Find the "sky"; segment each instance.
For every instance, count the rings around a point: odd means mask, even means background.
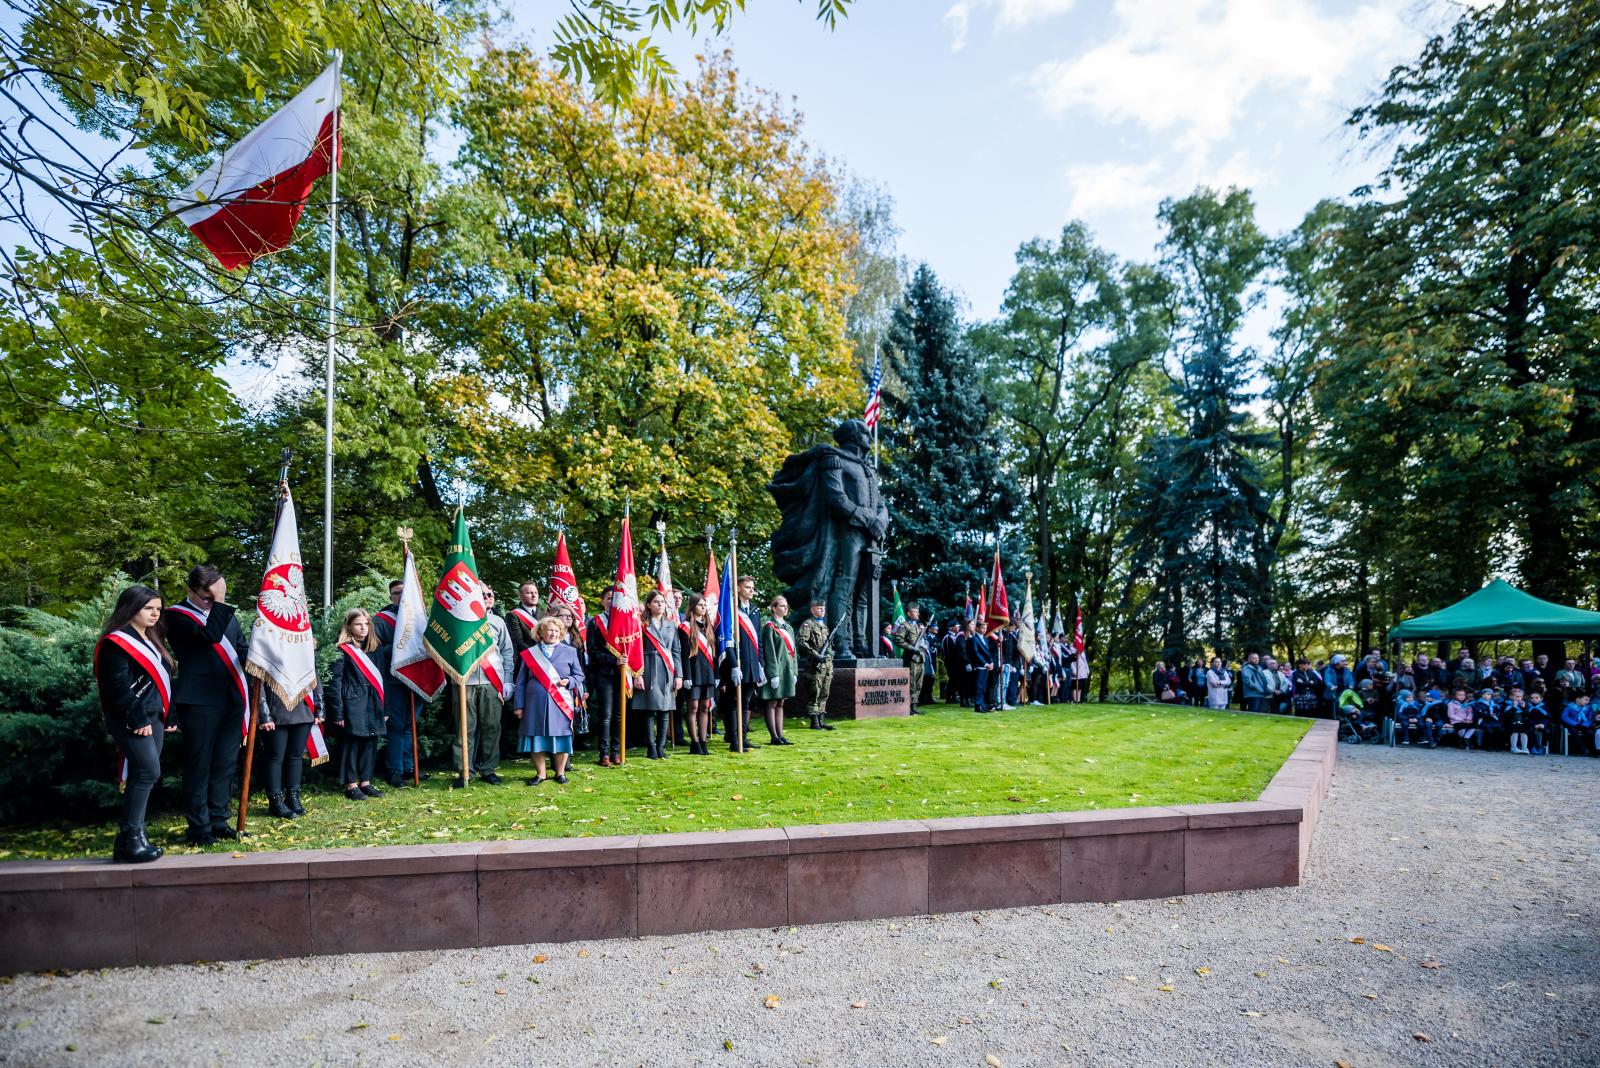
[[[997,315],[1019,244],[1036,236],[1055,236],[1070,219],[1085,221],[1103,246],[1125,260],[1153,259],[1160,200],[1187,194],[1202,184],[1248,186],[1256,195],[1259,222],[1272,233],[1287,231],[1322,197],[1341,196],[1375,177],[1383,164],[1342,125],[1351,108],[1372,97],[1390,68],[1415,56],[1427,35],[1448,24],[1461,9],[1443,0],[857,0],[834,32],[815,20],[815,0],[748,0],[748,9],[721,39],[668,38],[664,44],[680,70],[691,69],[695,52],[728,47],[747,81],[790,99],[803,115],[807,143],[855,175],[886,188],[896,201],[901,250],[913,263],[926,261],[963,299],[974,320]],[[516,16],[505,35],[548,47],[547,26],[566,6],[547,2]]]

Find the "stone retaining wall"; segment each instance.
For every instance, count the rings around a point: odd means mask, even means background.
[[[1068,902],[1107,901],[1298,885],[1336,757],[1336,725],[1318,721],[1256,802],[633,836],[178,856],[148,865],[115,865],[105,860],[0,863],[0,972],[555,942],[818,923]]]

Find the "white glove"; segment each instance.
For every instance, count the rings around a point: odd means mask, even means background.
[[[741,685],[743,680],[743,675],[741,669],[736,666],[731,669],[731,679],[736,686]]]

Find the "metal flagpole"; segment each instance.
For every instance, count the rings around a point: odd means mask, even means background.
[[[737,745],[735,751],[741,753],[745,751],[746,734],[742,677],[743,675],[741,653],[742,638],[738,619],[741,614],[738,590],[737,535],[736,528],[730,543],[729,576],[734,585],[730,600],[731,609],[735,617],[731,631],[735,656],[735,670],[740,674],[735,684],[735,703],[731,719]]]
[[[333,142],[334,164],[331,170],[329,221],[329,266],[327,312],[328,330],[325,375],[325,438],[324,461],[325,492],[324,511],[324,610],[331,608],[333,545],[333,426],[335,363],[335,326],[337,226],[338,151],[341,135],[339,110],[336,106],[334,110]],[[333,53],[337,85],[341,78],[342,51],[335,49]]]

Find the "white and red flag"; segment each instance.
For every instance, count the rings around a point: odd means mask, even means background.
[[[291,494],[286,491],[278,516],[267,565],[259,590],[256,619],[251,632],[244,671],[266,684],[286,707],[292,707],[302,701],[317,686],[315,646],[299,548],[297,521]]]
[[[184,192],[169,202],[169,207],[228,271],[249,264],[258,257],[287,248],[315,181],[338,168],[340,156],[339,112],[341,96],[339,69],[336,61],[282,108],[229,149]]]
[[[639,601],[638,596],[629,518],[626,512],[622,524],[618,566],[612,591],[612,600],[607,621],[608,641],[612,653],[627,666],[628,673],[637,674],[643,671],[643,653]]]
[[[563,532],[558,538],[551,574],[547,586],[547,604],[553,609],[559,606],[565,606],[573,612],[574,619],[580,622],[585,618],[585,607],[576,582]]]
[[[1081,606],[1077,608],[1075,627],[1072,642],[1075,653],[1082,655],[1086,648],[1086,639]]]
[[[403,543],[405,555],[402,595],[397,610],[390,673],[425,700],[433,700],[447,683],[444,671],[430,656],[424,641],[428,618],[427,603],[424,599],[414,558],[407,543]]]
[[[708,564],[703,596],[707,606],[707,614],[706,631],[714,634],[718,618],[721,588],[714,551],[708,545]]]

